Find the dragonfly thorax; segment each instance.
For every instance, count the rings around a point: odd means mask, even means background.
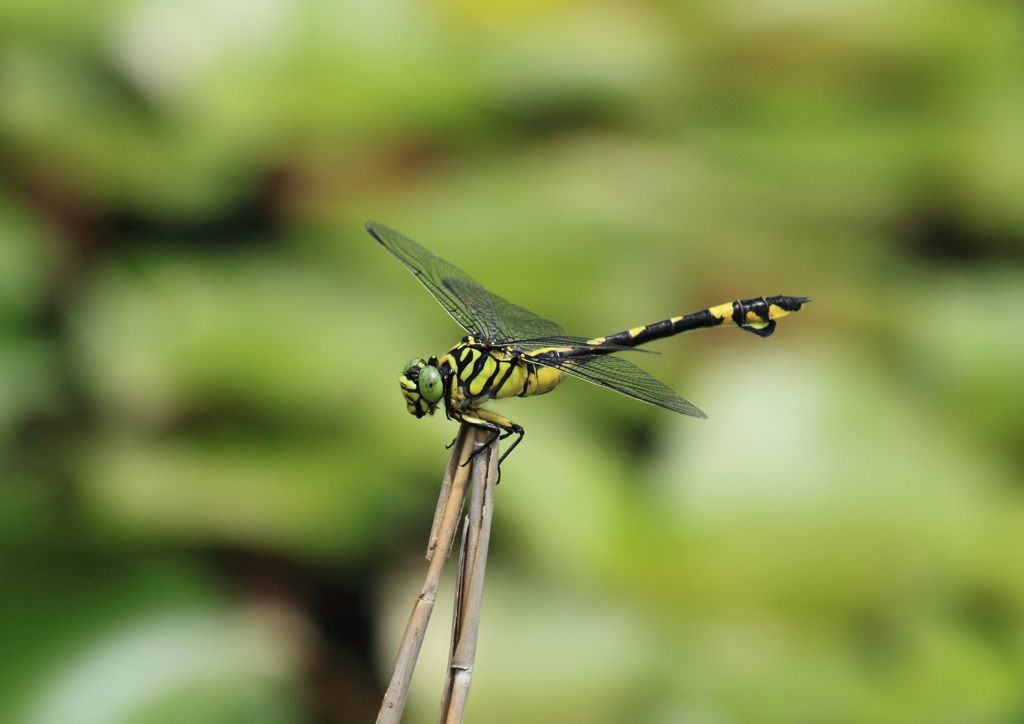
[[[558,370],[534,363],[529,357],[507,349],[479,343],[470,337],[440,358],[433,357],[428,360],[418,358],[412,359],[398,379],[409,412],[418,418],[435,413],[439,405],[443,404],[449,416],[475,410],[491,399],[532,396],[549,392],[564,379],[564,375]]]
[[[528,355],[502,346],[493,346],[475,341],[474,337],[469,337],[468,341],[456,346],[440,359],[439,367],[446,382],[446,403],[451,411],[458,413],[477,409],[489,400],[540,394],[552,390],[562,379],[562,374],[557,370],[546,368],[531,361]]]

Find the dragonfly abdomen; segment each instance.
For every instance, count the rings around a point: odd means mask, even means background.
[[[765,338],[774,332],[777,319],[799,310],[810,299],[803,297],[780,296],[760,297],[734,301],[680,317],[675,317],[649,325],[628,330],[606,337],[590,340],[591,344],[633,347],[656,340],[696,329],[727,325],[736,325]]]

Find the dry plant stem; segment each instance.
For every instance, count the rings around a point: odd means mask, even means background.
[[[398,724],[401,718],[412,676],[436,597],[442,569],[450,552],[462,510],[471,469],[466,463],[476,441],[476,429],[463,424],[453,448],[439,499],[428,549],[429,567],[423,588],[415,603],[400,644],[394,670],[377,719],[377,724]]]
[[[458,434],[452,445],[452,452],[442,484],[429,538],[426,556],[428,561],[432,559],[437,546],[441,529],[447,518],[449,512],[448,503],[450,498],[456,471],[456,465],[461,466],[463,478],[462,498],[464,498],[469,472],[465,466],[470,451],[475,449],[475,440],[467,440],[467,435],[476,434],[476,428],[472,428],[467,425],[462,425]],[[445,558],[449,554],[453,538],[449,539]],[[454,527],[450,531],[454,536]],[[463,507],[460,502],[459,511]]]
[[[438,724],[445,724],[451,703],[453,676],[452,663],[454,659],[457,645],[461,637],[463,617],[462,605],[464,580],[466,575],[466,547],[469,536],[470,519],[467,515],[463,520],[461,544],[457,572],[456,589],[454,595],[454,605],[452,621],[452,631],[450,641],[449,658],[439,711]]]
[[[453,637],[447,677],[438,720],[439,724],[462,724],[475,660],[483,585],[489,542],[498,468],[498,444],[492,444],[487,455],[481,454],[473,459],[471,478],[473,486],[460,554],[458,583],[453,621]]]

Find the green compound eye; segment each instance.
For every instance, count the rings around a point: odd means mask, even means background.
[[[441,399],[443,392],[443,385],[440,373],[434,366],[425,366],[419,371],[418,386],[419,392],[426,401],[432,404],[436,403]]]
[[[412,358],[407,364],[404,369],[407,370],[416,367],[422,362],[422,358]]]

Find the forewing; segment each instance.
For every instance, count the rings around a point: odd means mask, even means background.
[[[493,302],[493,295],[477,283],[468,277],[464,279],[451,276],[447,276],[442,280],[443,286],[472,318],[475,324],[475,328],[463,325],[467,330],[491,342],[502,335],[498,314]]]
[[[548,358],[538,357],[533,359],[536,363],[555,368],[574,376],[634,398],[663,408],[699,418],[706,418],[705,414],[691,403],[681,398],[670,388],[663,384],[635,365],[624,359],[605,354],[559,358]]]
[[[502,333],[492,295],[468,275],[415,242],[384,225],[376,222],[369,222],[365,226],[371,235],[410,270],[459,324],[471,334],[485,338],[491,338]]]
[[[497,320],[500,330],[496,341],[505,342],[512,342],[565,336],[565,330],[555,322],[545,319],[526,309],[507,301],[495,294],[490,293],[497,316]]]

